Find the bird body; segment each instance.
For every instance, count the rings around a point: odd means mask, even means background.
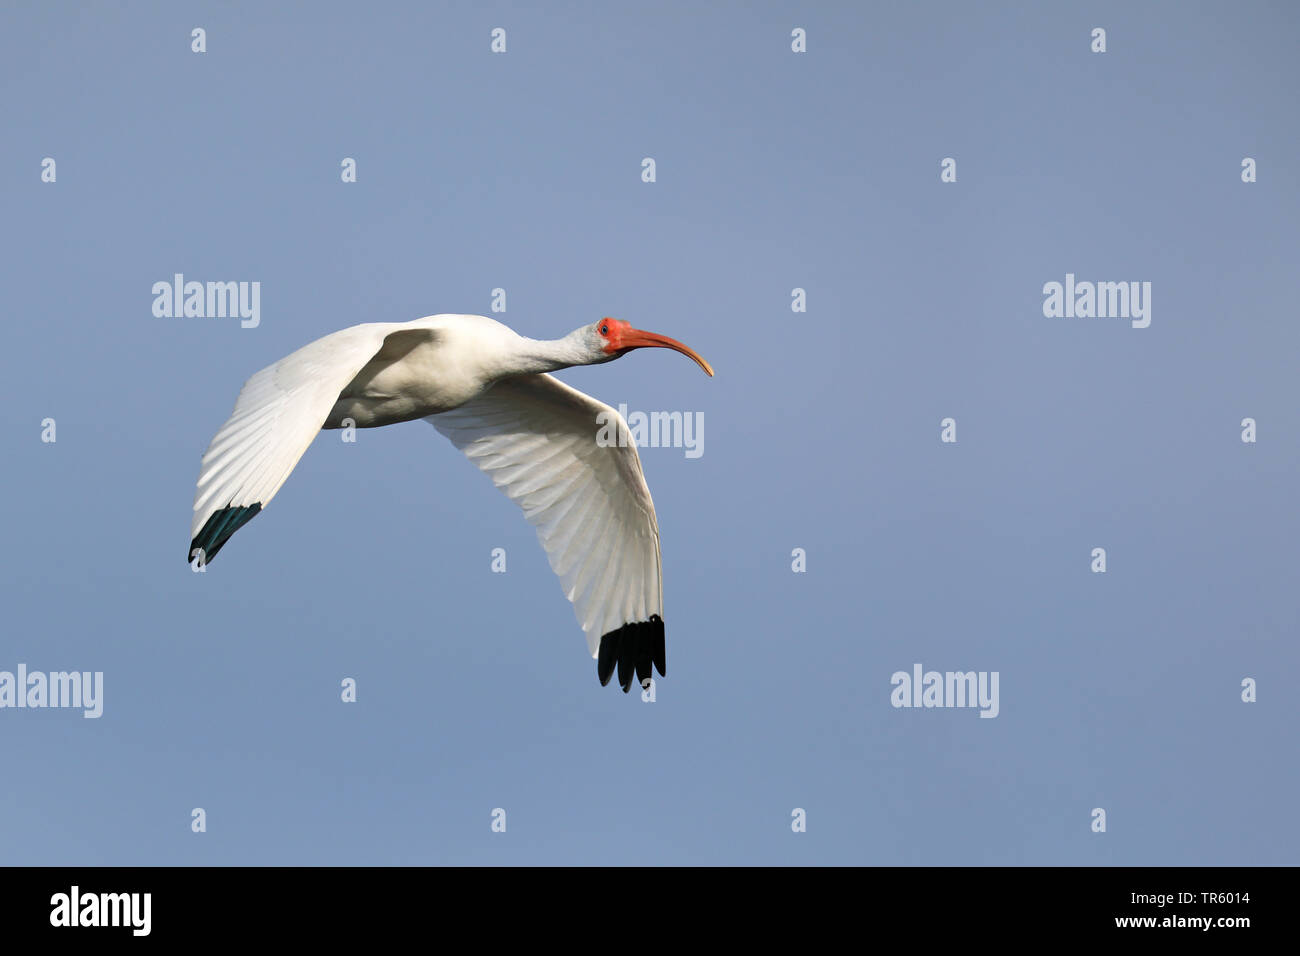
[[[341,391],[323,427],[338,428],[344,418],[352,418],[355,427],[380,427],[450,410],[482,393],[501,377],[526,371],[547,371],[562,366],[532,368],[528,362],[528,340],[497,320],[475,315],[437,315],[400,324],[377,323],[353,328],[374,328],[384,336],[383,345]],[[348,329],[334,334],[342,336],[354,330]],[[330,335],[312,345],[327,343]]]
[[[644,685],[652,664],[665,673],[659,533],[653,503],[625,423],[615,410],[546,374],[559,368],[610,361],[635,348],[665,347],[687,354],[712,376],[710,365],[683,344],[607,317],[553,341],[529,339],[487,316],[442,314],[403,323],[365,323],[324,336],[252,376],[241,390],[233,412],[204,453],[195,498],[188,560],[211,561],[234,533],[267,506],[321,428],[377,427],[424,418],[444,435],[519,505],[535,528],[584,630],[603,685],[616,667],[625,693],[633,672]],[[613,424],[623,440],[601,443],[596,435]]]

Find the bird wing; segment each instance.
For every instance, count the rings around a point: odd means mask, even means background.
[[[483,394],[458,407],[425,419],[469,457],[509,498],[519,504],[538,537],[586,635],[601,684],[607,684],[616,664],[622,689],[628,691],[634,670],[643,687],[651,675],[651,661],[663,675],[665,666],[660,547],[656,516],[635,444],[622,417],[614,409],[546,374],[529,374],[501,380]]]
[[[249,378],[238,395],[233,412],[215,436],[203,456],[195,495],[188,562],[195,559],[195,549],[202,549],[203,562],[210,562],[230,537],[270,502],[325,422],[340,393],[394,333],[434,336],[436,332],[407,323],[369,323],[338,331],[306,345]]]

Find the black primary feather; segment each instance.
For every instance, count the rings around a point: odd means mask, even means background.
[[[661,676],[666,676],[666,659],[664,621],[655,613],[646,621],[629,623],[602,636],[598,649],[598,678],[602,686],[607,685],[617,667],[619,684],[625,693],[629,692],[634,675],[643,688],[647,687],[652,675],[652,667],[657,668]]]

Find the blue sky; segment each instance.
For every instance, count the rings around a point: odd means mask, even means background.
[[[0,206],[4,212],[5,540],[0,556],[0,669],[103,671],[105,712],[0,709],[0,861],[13,864],[1237,864],[1297,862],[1297,451],[1295,268],[1300,201],[1295,8],[1286,4],[545,4],[24,4],[0,11]],[[274,501],[201,575],[181,564],[199,458],[249,375],[316,337],[356,323],[488,310],[496,287],[507,289],[506,322],[527,336],[554,338],[607,314],[686,341],[715,365],[714,380],[673,353],[645,352],[560,377],[612,405],[703,414],[704,455],[657,447],[642,453],[662,532],[669,670],[651,704],[598,685],[581,633],[529,525],[449,443],[423,422],[318,439]],[[151,286],[179,271],[194,280],[261,282],[261,322],[153,316]],[[913,667],[1000,673],[1000,711],[892,708],[890,675]],[[1152,322],[1043,316],[1044,283],[1081,280],[1151,282]],[[1107,53],[1089,52],[1093,27],[1107,29]],[[507,53],[489,52],[492,28],[507,30]],[[339,181],[343,157],[357,159],[357,183]],[[342,678],[357,679],[357,703],[340,702]],[[791,809],[807,810],[807,833],[791,832]],[[957,182],[939,181],[944,157],[957,160]],[[192,28],[206,29],[207,53],[191,52]],[[496,547],[507,549],[508,573],[489,570]],[[807,53],[790,51],[793,28],[807,30]],[[1241,182],[1243,157],[1257,161],[1258,182]],[[807,312],[791,312],[791,289],[806,289]],[[1107,549],[1106,573],[1090,571],[1094,547]],[[656,159],[656,183],[641,182],[642,158]]]

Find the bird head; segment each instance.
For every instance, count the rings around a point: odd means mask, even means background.
[[[675,350],[691,358],[711,377],[714,373],[711,365],[695,351],[677,340],[662,335],[633,328],[628,322],[606,316],[587,329],[587,338],[594,357],[593,364],[611,361],[634,349],[655,347]]]

